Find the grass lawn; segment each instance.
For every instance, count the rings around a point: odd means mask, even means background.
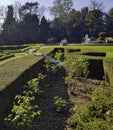
[[[21,57],[17,57],[13,59],[3,63],[4,64],[0,64],[0,90],[1,90],[11,83],[13,81],[19,76],[27,69],[28,69],[34,64],[38,62],[41,58],[42,57],[37,57],[32,54],[28,55],[24,55]],[[54,48],[58,48],[75,49],[81,49],[81,52],[94,52],[92,51],[97,52],[106,52],[106,58],[113,58],[113,46],[88,46],[80,45],[76,45],[74,46],[42,46],[39,51],[43,53],[48,53]],[[73,52],[72,54],[74,54]]]
[[[63,72],[65,71],[62,67],[62,72],[61,69],[57,73],[53,73],[53,75],[52,76],[49,72],[47,76],[50,76],[51,80],[48,80],[48,83],[52,86],[50,87],[43,87],[44,89],[43,93],[47,95],[43,97],[35,98],[38,99],[35,103],[39,105],[42,112],[39,118],[36,118],[35,124],[36,124],[39,129],[52,129],[56,127],[53,126],[57,126],[56,128],[63,129],[62,126],[65,127],[64,125],[67,124],[66,128],[70,128],[70,130],[72,130],[70,126],[74,126],[73,124],[77,123],[76,120],[76,116],[74,117],[75,121],[71,122],[70,116],[67,110],[63,112],[63,114],[59,116],[60,112],[59,114],[54,111],[55,109],[55,102],[53,105],[53,100],[55,96],[63,97],[68,102],[66,103],[71,102],[71,105],[68,106],[69,112],[71,109],[71,115],[73,114],[74,116],[74,112],[72,106],[77,105],[79,102],[83,105],[88,102],[90,101],[91,103],[91,99],[90,99],[92,91],[97,87],[104,87],[104,82],[95,80],[95,82],[92,80],[86,80],[89,82],[80,81],[73,79],[72,83],[72,87],[74,88],[70,89],[70,85],[68,88],[64,82],[64,77],[65,73]],[[13,100],[12,100],[17,93],[16,92],[15,86],[23,80],[24,80],[24,77],[28,80],[27,74],[29,75],[29,73],[28,73],[24,75],[23,76],[16,85],[14,84],[12,85],[11,83],[27,70],[31,69],[33,65],[36,65],[36,68],[32,69],[35,72],[31,71],[32,74],[36,73],[37,74],[36,70],[38,65],[36,63],[43,58],[41,57],[43,56],[36,56],[35,57],[33,53],[27,54],[29,53],[25,53],[22,55],[18,55],[14,58],[10,60],[10,59],[5,62],[1,64],[0,65],[0,90],[2,90],[9,85],[10,85],[10,89],[6,89],[7,92],[2,91],[0,92],[4,92],[2,96],[0,97],[1,99],[0,105],[4,109],[0,109],[0,117],[4,118],[4,113],[6,113],[6,111],[12,107],[11,105]],[[110,81],[113,85],[113,81],[111,80],[113,76],[112,72],[113,72],[112,64],[113,62],[113,47],[111,46],[84,46],[79,45],[81,46],[76,45],[78,46],[44,46],[42,47],[37,51],[42,53],[47,54],[53,50],[55,48],[76,49],[81,49],[81,52],[67,52],[65,56],[67,58],[70,60],[71,56],[75,58],[76,55],[81,53],[88,52],[106,52],[107,57],[101,57],[103,61],[104,59],[109,61],[107,62],[105,61],[106,69],[108,73],[108,77],[111,77]],[[92,58],[98,58],[95,56],[89,56]],[[41,61],[41,65],[38,66],[41,68],[42,63]],[[92,69],[94,73],[95,69]],[[100,106],[102,108],[104,107],[104,103],[102,107]],[[20,85],[19,87],[17,86],[20,90]],[[69,63],[73,63],[72,61]],[[100,65],[100,61],[99,63],[99,67]],[[76,67],[74,65],[74,67],[72,69]],[[109,106],[107,109],[109,110]],[[103,96],[102,99],[104,99]],[[110,124],[109,121],[108,124]],[[100,108],[99,111],[101,110]]]
[[[87,51],[91,52],[95,51],[93,52],[106,52],[106,57],[108,58],[112,58],[113,56],[113,46],[86,46],[82,45],[78,45],[76,46],[65,46],[65,48],[69,49],[73,48],[71,49],[81,49],[82,52],[87,52]]]
[[[4,89],[6,87],[19,76],[26,70],[30,68],[33,64],[37,63],[42,57],[37,57],[32,54],[28,55],[24,55],[19,57],[17,57],[11,60],[7,60],[9,61],[2,63],[4,64],[0,64],[0,90]],[[43,48],[39,51],[43,53],[47,53],[49,52],[54,48],[50,47],[47,47],[49,48]]]

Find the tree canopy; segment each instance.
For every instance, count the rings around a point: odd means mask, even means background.
[[[62,38],[63,39],[65,38],[71,43],[78,43],[82,42],[84,36],[88,33],[89,37],[93,37],[96,39],[100,37],[100,34],[104,34],[104,37],[113,37],[113,31],[111,28],[113,25],[113,8],[111,8],[108,12],[104,12],[103,10],[104,6],[102,2],[92,1],[91,2],[89,6],[81,8],[79,11],[73,8],[73,1],[71,0],[54,0],[53,5],[50,9],[50,14],[54,17],[48,21],[44,15],[44,13],[41,17],[41,11],[39,7],[40,6],[38,2],[28,2],[22,5],[21,3],[17,2],[13,5],[8,6],[5,12],[3,6],[0,6],[0,10],[5,13],[0,15],[0,17],[5,16],[3,19],[3,24],[1,29],[0,38],[0,44],[13,44],[34,43],[41,42],[46,43],[51,39],[55,39],[55,42],[60,42]]]

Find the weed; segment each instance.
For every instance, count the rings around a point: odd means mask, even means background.
[[[68,104],[66,100],[60,97],[56,96],[54,98],[54,104],[56,108],[56,111],[59,112],[63,112],[65,109],[67,105]]]

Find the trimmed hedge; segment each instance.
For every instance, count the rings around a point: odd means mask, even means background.
[[[4,55],[0,57],[0,61],[13,57],[15,57],[15,55],[13,54],[9,54],[11,55]]]
[[[110,59],[106,59],[104,62],[104,67],[105,75],[105,79],[108,81],[106,82],[110,82],[109,83],[113,88],[113,59],[109,58]]]

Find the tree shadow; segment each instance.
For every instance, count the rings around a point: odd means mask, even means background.
[[[35,121],[37,127],[34,129],[39,130],[62,130],[66,129],[66,120],[69,115],[69,109],[70,105],[69,103],[68,88],[65,83],[64,78],[66,74],[65,70],[62,66],[57,72],[53,73],[49,73],[47,74],[47,78],[45,80],[45,86],[43,86],[44,93],[43,96],[38,96],[37,99],[37,103],[42,112],[41,113],[41,114]],[[60,97],[64,99],[65,99],[68,104],[63,111],[59,112],[56,111],[54,101],[54,97],[56,96]]]

